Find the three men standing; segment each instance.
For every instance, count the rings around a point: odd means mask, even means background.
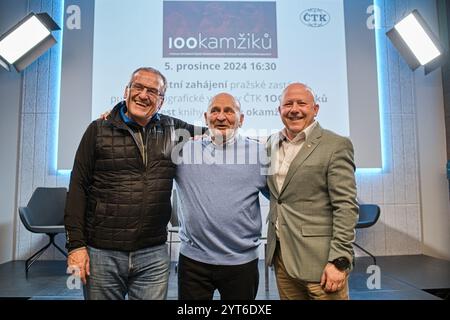
[[[257,253],[261,228],[261,221],[258,194],[266,188],[266,178],[262,170],[267,161],[255,142],[238,136],[237,131],[243,120],[238,101],[225,92],[213,98],[204,117],[212,133],[208,139],[188,142],[183,148],[182,157],[194,162],[175,165],[172,152],[179,139],[175,129],[186,129],[190,136],[203,131],[178,119],[159,114],[167,85],[165,77],[154,68],[139,68],[133,73],[125,92],[125,101],[115,106],[107,120],[97,120],[91,123],[83,136],[76,154],[66,207],[65,222],[67,232],[68,264],[78,269],[81,279],[86,285],[86,298],[92,299],[138,299],[164,299],[167,295],[169,259],[166,246],[167,226],[171,212],[170,198],[174,176],[179,186],[183,211],[180,235],[182,241],[179,271],[179,297],[185,299],[210,299],[215,289],[219,289],[223,299],[255,299],[258,284]],[[267,264],[274,265],[280,299],[348,299],[348,273],[352,267],[354,231],[358,215],[352,144],[350,140],[323,129],[315,120],[320,106],[315,103],[313,91],[304,84],[293,83],[283,91],[279,112],[285,127],[281,132],[270,137],[268,143],[272,175],[267,178],[270,194],[270,206],[267,245]],[[205,159],[213,165],[195,165]],[[222,166],[214,165],[220,159]]]

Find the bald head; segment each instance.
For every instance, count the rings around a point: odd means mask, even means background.
[[[228,93],[224,92],[222,92],[212,97],[208,106],[208,110],[206,111],[209,111],[213,105],[217,102],[223,102],[227,103],[231,105],[240,113],[241,111],[240,102],[235,97]]]
[[[227,93],[219,93],[211,99],[207,112],[204,113],[205,120],[214,138],[215,137],[221,136],[222,141],[226,141],[230,137],[234,137],[238,129],[242,124],[245,116],[242,114],[239,101],[233,96]]]
[[[316,104],[315,99],[315,94],[313,90],[307,85],[303,83],[297,82],[296,83],[292,83],[287,86],[283,91],[282,93],[282,97],[285,95],[286,91],[291,90],[295,90],[295,89],[299,90],[303,90],[310,94],[314,104]]]

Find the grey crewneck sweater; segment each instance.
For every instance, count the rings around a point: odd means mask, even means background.
[[[259,191],[266,192],[266,182],[265,169],[267,162],[264,145],[252,140],[238,136],[233,142],[218,146],[212,143],[210,139],[191,141],[187,142],[182,150],[183,162],[177,166],[176,182],[179,194],[180,214],[179,212],[181,246],[180,253],[194,260],[205,263],[217,265],[237,265],[246,263],[257,258],[262,226],[259,198]]]

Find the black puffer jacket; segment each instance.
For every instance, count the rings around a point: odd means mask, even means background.
[[[123,103],[119,103],[112,111],[108,120],[96,120],[89,125],[80,143],[74,162],[65,212],[65,222],[67,242],[66,246],[69,250],[88,245],[102,249],[130,251],[165,243],[167,235],[166,229],[171,213],[171,204],[170,199],[175,169],[170,157],[173,147],[178,140],[175,129],[187,129],[190,135],[194,135],[194,126],[172,117],[161,115],[153,119],[145,128],[124,123],[120,114]]]

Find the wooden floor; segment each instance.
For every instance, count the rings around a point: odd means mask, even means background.
[[[421,255],[414,256],[400,256],[378,257],[377,260],[381,276],[380,288],[369,289],[367,284],[377,284],[370,279],[374,271],[367,273],[367,267],[372,263],[369,258],[357,258],[356,266],[350,277],[349,283],[351,300],[434,300],[442,298],[449,299],[448,294],[450,290],[450,262]],[[24,261],[14,261],[0,265],[0,299],[6,299],[10,298],[19,299],[48,300],[76,300],[83,299],[82,290],[70,289],[66,286],[68,277],[65,273],[65,261],[38,261],[31,267],[28,277],[25,276]],[[273,272],[270,268],[267,285],[265,281],[263,261],[260,261],[260,283],[257,300],[279,300]],[[177,299],[177,287],[175,263],[171,268],[169,284],[168,299],[173,300]],[[219,295],[215,294],[215,299],[220,299]]]

